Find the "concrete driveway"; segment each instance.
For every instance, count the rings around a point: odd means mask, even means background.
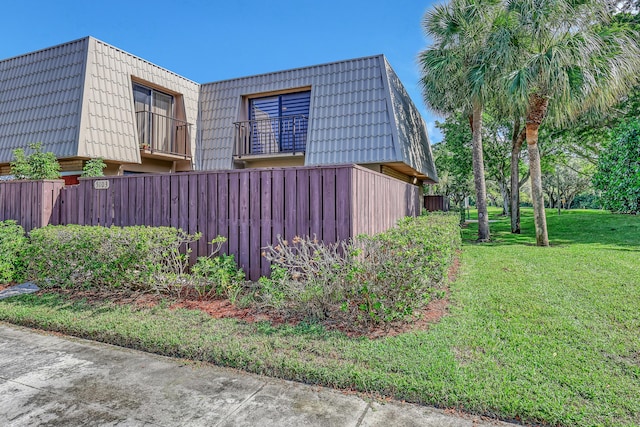
[[[201,363],[183,361],[89,341],[49,334],[0,323],[0,426],[288,426],[505,426],[512,425],[470,416],[461,417],[423,406],[397,403],[380,404],[330,389],[254,375]]]

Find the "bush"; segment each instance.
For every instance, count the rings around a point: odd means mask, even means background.
[[[181,276],[185,276],[188,265],[188,259],[184,245],[195,241],[200,235],[190,235],[182,231],[167,227],[111,227],[67,225],[65,226],[49,226],[31,231],[28,258],[29,273],[35,282],[42,287],[83,288],[101,287],[112,288],[125,288],[133,290],[151,290],[159,292],[169,292],[180,286]]]
[[[13,220],[0,221],[0,284],[23,280],[25,276],[24,259],[24,252],[27,240],[25,236],[24,229]]]
[[[41,151],[42,143],[33,143],[28,146],[33,152],[27,156],[22,148],[12,150],[15,160],[10,163],[11,173],[16,179],[21,180],[56,179],[60,178],[60,166],[54,153],[50,152],[45,153]]]
[[[352,241],[326,245],[314,239],[297,237],[290,243],[280,238],[277,245],[266,247],[263,255],[272,263],[272,278],[262,278],[259,283],[256,301],[261,307],[279,310],[288,315],[347,322],[357,325],[377,324],[413,318],[417,311],[424,307],[446,280],[446,273],[461,242],[458,215],[454,214],[431,213],[417,218],[407,218],[399,222],[398,226],[374,236],[359,236]]]
[[[86,162],[83,168],[81,176],[84,177],[101,177],[105,175],[103,171],[107,166],[102,158],[95,158],[87,161]]]
[[[602,191],[601,200],[605,208],[617,213],[640,213],[640,120],[635,120],[618,126],[613,132],[617,136],[598,159],[597,171],[593,177],[594,187],[598,190]]]
[[[231,303],[235,303],[238,296],[243,288],[245,276],[243,271],[237,267],[234,256],[224,254],[218,255],[222,244],[226,241],[226,238],[219,236],[209,243],[214,246],[211,254],[206,257],[198,257],[196,264],[192,267],[193,281],[192,287],[200,297],[207,297],[216,296],[228,298]]]

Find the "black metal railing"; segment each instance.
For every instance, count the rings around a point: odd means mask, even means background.
[[[191,123],[171,117],[146,111],[138,111],[136,115],[139,143],[141,149],[159,153],[169,154],[190,157],[190,141]]]
[[[235,122],[235,147],[234,156],[239,157],[250,155],[287,153],[304,153],[306,149],[306,145],[308,125],[308,117],[305,115],[292,115],[266,119]]]

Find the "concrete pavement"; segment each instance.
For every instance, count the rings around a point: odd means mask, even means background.
[[[205,364],[173,359],[119,347],[68,337],[63,337],[0,323],[0,426],[277,426],[442,426],[457,427],[512,426],[512,424],[484,420],[474,416],[458,416],[436,409],[411,404],[370,402],[356,395],[348,395],[335,390],[259,376]]]

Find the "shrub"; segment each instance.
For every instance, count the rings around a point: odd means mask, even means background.
[[[243,271],[238,268],[233,255],[219,254],[221,246],[226,240],[226,238],[219,236],[210,242],[214,248],[209,256],[205,257],[199,257],[196,263],[192,268],[193,282],[192,287],[197,293],[201,297],[219,296],[228,298],[234,304],[238,296],[243,288],[245,276]]]
[[[404,218],[396,227],[374,236],[359,236],[352,241],[330,244],[324,244],[314,239],[297,237],[290,243],[280,238],[277,245],[266,247],[263,255],[272,263],[272,278],[262,278],[259,283],[256,301],[260,306],[278,310],[290,315],[349,322],[356,325],[387,323],[398,320],[408,320],[427,304],[446,279],[446,273],[461,242],[457,214],[432,213],[416,218]]]
[[[50,226],[30,231],[29,259],[29,272],[35,282],[42,287],[82,288],[101,287],[168,292],[180,285],[180,278],[185,274],[188,267],[188,258],[184,246],[198,239],[200,235],[190,235],[182,231],[167,227],[111,227],[68,225],[64,226]]]
[[[23,280],[25,275],[24,260],[24,251],[26,247],[26,239],[24,229],[13,220],[0,221],[0,284]]]
[[[99,177],[104,176],[103,169],[105,169],[107,166],[102,158],[95,158],[87,161],[84,166],[82,172],[81,177]]]
[[[13,150],[15,160],[10,163],[11,173],[16,179],[21,180],[54,179],[60,178],[60,165],[57,160],[55,154],[51,152],[42,153],[42,143],[33,143],[28,146],[33,152],[27,156],[24,150],[20,148]]]
[[[272,263],[272,273],[270,278],[260,278],[257,299],[259,306],[280,309],[285,308],[296,316],[303,315],[320,319],[336,317],[355,274],[359,267],[353,258],[361,252],[348,241],[330,244],[323,244],[316,239],[295,237],[291,243],[279,237],[277,246],[266,246],[263,256]]]
[[[224,296],[234,302],[244,283],[244,272],[238,269],[233,256],[217,254],[226,239],[220,236],[210,242],[215,247],[208,257],[200,257],[189,272],[189,244],[200,238],[200,234],[190,235],[179,229],[164,227],[135,226],[131,227],[111,227],[67,225],[63,226],[50,226],[30,232],[31,243],[28,250],[29,272],[34,281],[41,287],[80,288],[99,288],[150,291],[178,296],[194,296],[205,297]]]
[[[619,125],[613,132],[617,137],[601,155],[598,161],[597,171],[593,178],[594,187],[602,192],[601,199],[605,208],[617,213],[640,213],[640,119]]]

